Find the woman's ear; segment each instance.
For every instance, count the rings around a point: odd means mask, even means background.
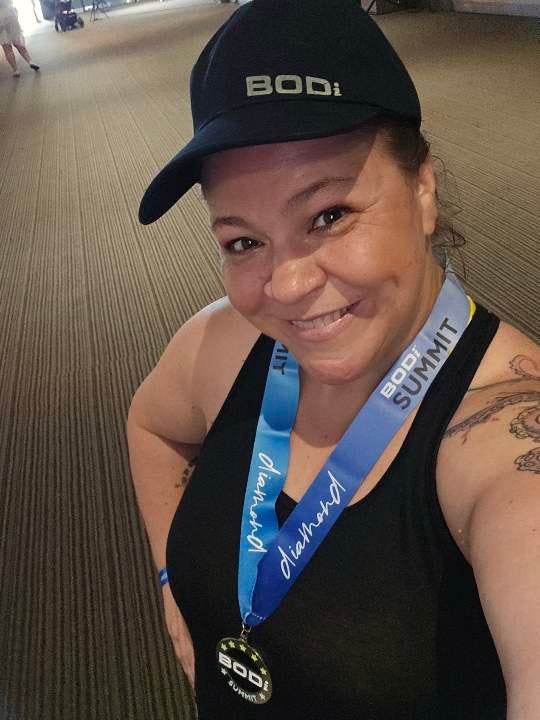
[[[437,199],[436,191],[437,185],[432,157],[429,153],[420,167],[418,172],[416,186],[417,197],[419,202],[424,236],[429,237],[434,233],[438,216]]]

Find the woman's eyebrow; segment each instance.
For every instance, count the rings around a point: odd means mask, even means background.
[[[217,226],[226,226],[243,227],[249,229],[250,225],[244,220],[238,216],[222,216],[214,219],[211,225],[211,229],[215,230]]]
[[[353,183],[356,178],[352,176],[350,177],[332,176],[323,178],[312,183],[296,193],[286,201],[285,206],[288,209],[293,209],[299,205],[308,201],[312,196],[325,189],[333,185],[338,184]],[[214,219],[211,225],[212,230],[215,230],[218,226],[251,228],[250,224],[242,218],[238,216],[230,215],[232,216],[221,216]]]
[[[353,177],[329,176],[314,182],[295,194],[287,200],[286,205],[287,209],[292,209],[299,205],[308,201],[312,196],[334,184],[353,183],[357,178]]]

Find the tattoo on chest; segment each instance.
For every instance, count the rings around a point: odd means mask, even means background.
[[[190,480],[196,465],[198,458],[194,457],[195,458],[190,459],[188,463],[184,469],[181,477],[176,483],[176,487],[178,488],[180,487],[184,489],[186,488]]]
[[[452,437],[462,434],[462,443],[466,442],[470,432],[474,427],[496,419],[496,415],[505,408],[512,405],[528,405],[509,423],[509,432],[518,439],[531,439],[536,442],[540,442],[540,390],[529,390],[518,389],[518,385],[522,386],[523,380],[540,380],[540,370],[532,359],[522,355],[517,355],[510,362],[510,368],[520,378],[502,383],[506,386],[516,384],[515,389],[504,392],[490,400],[487,406],[449,428],[445,433],[445,437]],[[533,472],[540,475],[540,447],[536,447],[526,453],[517,457],[514,462],[518,470]]]

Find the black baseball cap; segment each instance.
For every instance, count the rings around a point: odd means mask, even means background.
[[[152,223],[166,212],[200,179],[201,161],[205,156],[231,148],[322,137],[347,132],[380,115],[395,116],[420,125],[421,116],[419,100],[413,83],[401,60],[374,21],[360,6],[360,0],[254,0],[239,8],[211,38],[193,68],[190,85],[194,136],[156,176],[144,194],[139,210],[139,218],[142,224]]]

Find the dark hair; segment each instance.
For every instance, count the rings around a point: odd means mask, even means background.
[[[386,116],[382,116],[369,123],[371,129],[378,133],[382,139],[390,156],[397,164],[404,174],[412,178],[416,177],[422,164],[430,154],[430,144],[416,125],[405,120]],[[451,218],[459,209],[457,193],[453,179],[447,171],[441,159],[433,157],[436,165],[437,185],[436,197],[439,214],[434,233],[430,239],[434,254],[439,262],[444,265],[448,257],[465,244],[465,239],[461,233],[454,228]]]

